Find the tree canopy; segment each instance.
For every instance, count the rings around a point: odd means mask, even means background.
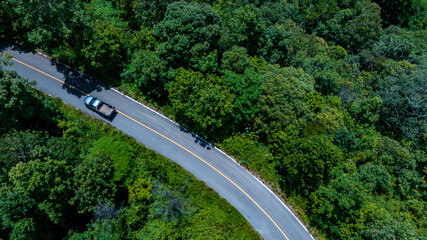
[[[258,239],[259,236],[239,213],[203,183],[198,181],[187,172],[169,160],[147,149],[130,137],[126,136],[102,121],[94,119],[63,103],[58,99],[54,99],[32,88],[32,84],[13,73],[0,68],[0,80],[2,96],[0,115],[8,128],[0,130],[0,239],[132,239],[157,236],[165,239],[174,237],[189,238],[193,236],[208,236],[235,239],[245,235],[247,239]],[[45,121],[53,123],[46,127]]]
[[[63,0],[36,1],[0,0],[0,37],[42,51],[63,62],[158,109],[189,130],[216,144],[235,157],[237,161],[263,179],[294,207],[319,239],[426,239],[426,151],[427,125],[426,121],[427,5],[425,0],[345,0],[253,1],[99,0],[85,1]],[[49,100],[14,73],[0,69],[0,209],[2,214],[0,238],[37,238],[41,231],[51,234],[50,226],[58,228],[59,235],[45,235],[49,238],[104,238],[108,239],[169,238],[226,238],[251,238],[255,235],[235,229],[234,216],[240,224],[243,220],[231,211],[232,219],[226,219],[226,213],[211,214],[224,205],[214,200],[207,201],[217,207],[203,208],[198,186],[180,181],[168,184],[169,174],[176,175],[161,158],[143,150],[126,138],[111,133],[97,137],[98,132],[108,132],[107,127],[76,120],[76,114],[59,106],[58,100]],[[61,175],[70,172],[64,179],[63,189],[46,189],[46,183],[57,183],[55,177]],[[70,197],[70,201],[55,205],[48,196],[61,199],[62,195]],[[193,185],[191,191],[179,187]],[[69,219],[82,219],[81,224]],[[30,166],[38,170],[29,173]],[[41,191],[45,196],[34,196]],[[27,178],[35,181],[31,186]],[[29,176],[18,175],[22,171]]]

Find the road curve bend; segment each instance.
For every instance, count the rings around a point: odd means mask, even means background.
[[[304,226],[278,198],[261,182],[232,159],[216,148],[210,146],[193,134],[188,132],[172,121],[160,114],[113,89],[103,86],[98,83],[62,64],[54,62],[45,56],[25,50],[4,41],[0,40],[0,52],[12,55],[14,65],[5,68],[13,70],[23,77],[36,82],[36,88],[52,96],[56,97],[88,114],[108,122],[121,131],[133,137],[139,142],[172,160],[204,182],[237,209],[261,235],[264,239],[279,240],[277,239],[296,240],[313,239]],[[106,120],[84,106],[83,99],[88,95],[92,95],[101,99],[116,107],[117,113],[112,119]]]

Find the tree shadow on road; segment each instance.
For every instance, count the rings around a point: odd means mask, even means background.
[[[208,149],[206,150],[210,150],[215,147],[213,144],[204,139],[198,135],[192,132],[188,131],[185,127],[181,126],[179,126],[181,131],[185,133],[190,133],[195,140],[194,141],[194,142],[202,147]]]
[[[0,52],[2,52],[6,50],[6,49],[10,49],[16,51],[18,51],[20,53],[31,53],[36,54],[36,51],[27,49],[24,48],[10,43],[9,41],[2,39],[0,39]]]
[[[55,67],[57,71],[63,74],[63,79],[65,84],[61,87],[67,91],[67,93],[75,95],[79,97],[86,96],[86,94],[90,94],[93,92],[100,92],[109,88],[101,83],[94,80],[91,77],[77,71],[59,62],[51,61],[51,65]]]
[[[99,92],[110,88],[101,83],[96,81],[90,77],[71,68],[66,65],[59,62],[53,59],[45,57],[56,70],[64,76],[59,77],[58,75],[58,79],[66,83],[61,87],[64,89],[70,94],[74,95],[80,98],[86,96],[86,93],[90,94],[95,91]],[[20,46],[13,44],[6,40],[0,39],[0,52],[4,52],[8,50],[12,50],[21,53],[28,53],[37,54],[36,50],[30,50]],[[49,72],[45,73],[49,75]]]

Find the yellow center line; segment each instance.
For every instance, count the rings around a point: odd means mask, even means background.
[[[89,96],[89,94],[63,81],[44,72],[25,63],[21,61],[14,58],[11,58],[11,60],[13,60],[17,62],[34,70],[45,75],[62,83],[80,92],[85,95]],[[2,54],[1,52],[0,54],[4,56],[3,52]]]
[[[197,155],[178,143],[153,129],[136,120],[129,116],[123,113],[118,110],[115,110],[118,112],[128,118],[139,124],[144,127],[153,132],[173,143],[189,153],[197,158],[217,172],[225,178],[236,187],[243,193],[261,210],[273,223],[280,231],[285,237],[288,240],[290,240],[288,238],[282,230],[276,223],[255,200],[251,197],[238,185],[224,174],[206,161]]]
[[[228,177],[205,160],[178,143],[162,134],[151,128],[138,121],[122,112],[116,109],[116,111],[126,117],[140,125],[153,132],[164,138],[183,149],[207,165],[221,175],[236,187],[254,203],[270,220],[277,228],[283,235],[287,240],[289,240],[289,239],[279,226],[277,224],[263,208],[248,194],[238,185]],[[54,79],[88,96],[89,96],[89,94],[63,81],[44,72],[20,61],[14,58],[11,58],[11,59],[28,67],[53,79]],[[0,53],[1,55],[5,55],[2,53]]]

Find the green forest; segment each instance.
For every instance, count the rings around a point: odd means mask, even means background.
[[[427,122],[427,0],[268,0],[200,0],[196,1],[152,0],[0,0],[0,37],[45,53],[157,109],[188,129],[202,136],[236,158],[242,165],[259,176],[296,209],[303,220],[319,239],[427,239]],[[241,215],[182,170],[107,126],[32,90],[29,84],[12,73],[2,70],[0,90],[0,143],[1,189],[0,193],[1,237],[19,239],[35,237],[42,232],[52,233],[51,237],[85,238],[158,239],[245,239],[258,237]],[[12,102],[20,102],[20,112],[10,108]],[[114,151],[101,151],[106,145],[114,147]],[[172,197],[176,206],[165,205]],[[61,229],[57,236],[51,228]],[[196,194],[201,188],[207,194]],[[47,189],[46,184],[59,186]],[[110,174],[98,175],[99,170]]]
[[[259,235],[249,224],[241,214],[211,189],[176,164],[139,144],[132,138],[125,135],[104,122],[93,118],[63,103],[60,99],[47,96],[32,88],[32,84],[15,73],[0,68],[0,166],[0,239],[71,239],[75,240],[92,239],[104,240],[139,239],[260,239]]]

